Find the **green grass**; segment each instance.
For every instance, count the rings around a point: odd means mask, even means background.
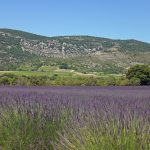
[[[83,74],[82,73],[78,74],[79,73],[72,71],[74,72],[70,72],[73,70],[65,69],[67,70],[63,69],[59,69],[57,70],[55,69],[50,69],[52,70],[42,71],[0,71],[0,75],[3,74],[8,73],[18,75],[35,76],[51,76],[55,74],[59,75],[60,76],[74,76],[72,75],[81,76],[87,76],[91,75],[91,77],[93,73],[94,76],[101,77],[108,77],[112,76],[115,77],[119,77],[123,75],[121,74],[111,74],[100,72],[94,72]]]
[[[0,120],[0,149],[7,150],[33,150],[33,149],[40,150],[44,150],[46,149],[53,150],[52,142],[53,143],[57,138],[58,140],[58,136],[57,132],[61,132],[63,130],[64,126],[64,121],[66,120],[62,120],[63,118],[57,121],[52,120],[45,118],[41,118],[39,110],[33,117],[30,113],[30,115],[26,112],[20,112],[16,109],[13,110],[4,110],[1,115]]]
[[[116,85],[120,85],[120,81],[124,81],[125,77],[120,74],[110,74],[98,73],[92,72],[94,73],[82,73],[76,72],[72,70],[66,69],[56,69],[58,70],[44,71],[1,71],[0,73],[1,77],[0,80],[0,84],[5,85],[44,85],[48,86],[50,85],[59,86],[63,85],[74,86],[82,86],[80,85],[86,86],[84,85],[91,86],[89,85],[95,86],[95,85],[99,86]],[[128,85],[128,81],[122,84],[124,85]]]
[[[35,116],[27,115],[29,114],[25,112],[20,112],[16,109],[12,110],[6,110],[1,114],[0,123],[0,147],[4,150],[8,150],[8,149],[12,150],[16,149],[17,150],[30,150],[34,149],[41,150],[54,150],[56,147],[56,150],[149,150],[150,146],[148,141],[149,137],[147,133],[149,128],[146,126],[141,130],[139,126],[140,125],[139,120],[133,120],[128,126],[126,121],[125,126],[122,124],[117,124],[117,120],[106,122],[102,119],[99,124],[95,124],[91,121],[92,124],[88,124],[91,122],[86,122],[86,126],[81,126],[77,124],[71,124],[64,130],[65,119],[67,115],[65,111],[62,114],[62,118],[58,121],[46,120],[45,118],[41,118],[39,109]]]
[[[100,122],[98,126],[97,125],[95,126],[93,121],[92,125],[88,125],[88,123],[84,126],[83,127],[76,125],[74,125],[66,130],[62,136],[61,134],[61,142],[56,146],[58,150],[149,150],[150,146],[149,141],[150,136],[148,136],[148,126],[146,126],[141,130],[139,124],[140,126],[140,124],[138,120],[133,120],[129,126],[126,126],[128,122],[125,122],[125,126],[116,124],[120,121],[108,122],[107,122],[100,120]]]
[[[43,72],[41,71],[0,71],[0,74],[10,73],[11,74],[22,76],[22,75],[29,76],[49,76],[49,77],[55,74],[62,76],[70,76],[74,74],[70,72],[65,71],[67,72],[63,72],[59,71],[61,72],[55,71],[47,71]]]

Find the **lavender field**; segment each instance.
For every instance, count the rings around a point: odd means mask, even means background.
[[[4,87],[0,87],[0,149],[5,150],[79,150],[150,150],[150,87],[147,86],[139,87],[68,87]]]

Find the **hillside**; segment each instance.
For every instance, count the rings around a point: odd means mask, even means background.
[[[139,63],[143,63],[150,64],[150,44],[143,42],[135,40],[115,40],[104,38],[95,37],[87,36],[71,36],[51,37],[47,37],[25,32],[16,30],[6,29],[0,29],[0,70],[38,70],[41,66],[45,65],[50,66],[58,66],[63,63],[68,64],[69,68],[79,71],[85,72],[92,71],[100,71],[114,73],[122,72],[128,67],[133,64]]]

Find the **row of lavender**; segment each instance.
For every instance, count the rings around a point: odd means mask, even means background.
[[[3,149],[37,149],[42,150],[46,149],[67,150],[104,150],[108,149],[115,150],[128,150],[126,149],[135,150],[148,150],[150,146],[149,142],[150,138],[149,132],[150,132],[150,87],[13,87],[0,87],[0,147]]]

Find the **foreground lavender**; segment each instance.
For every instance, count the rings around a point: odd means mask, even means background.
[[[0,145],[2,149],[18,149],[22,150],[29,149],[36,149],[43,150],[41,149],[72,150],[121,150],[146,150],[150,149],[149,138],[150,140],[150,87],[13,87],[0,87]]]

